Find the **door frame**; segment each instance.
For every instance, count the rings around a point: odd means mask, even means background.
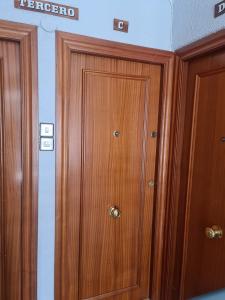
[[[37,300],[37,224],[38,194],[38,107],[37,67],[37,30],[35,26],[28,25],[0,20],[0,40],[6,40],[19,43],[20,47],[21,73],[21,84],[23,109],[22,114],[22,130],[23,144],[22,155],[23,180],[22,189],[22,220],[21,224],[22,238],[22,255],[21,259],[22,263],[22,272],[21,276],[22,280],[21,287],[22,300]],[[2,220],[0,228],[4,225],[4,220]],[[1,284],[4,286],[4,277]],[[5,195],[1,194],[0,200]]]
[[[56,156],[56,231],[55,254],[55,300],[62,300],[62,252],[61,243],[63,235],[63,216],[65,215],[64,204],[66,197],[66,183],[64,179],[66,174],[67,156],[64,146],[66,143],[66,129],[64,124],[65,114],[64,104],[68,96],[69,87],[68,84],[68,66],[70,65],[71,53],[82,53],[129,60],[162,65],[161,103],[160,106],[160,134],[158,144],[157,175],[157,190],[155,202],[154,239],[153,243],[154,247],[153,251],[152,284],[152,299],[157,300],[161,299],[161,292],[163,287],[163,283],[165,270],[165,255],[167,240],[166,232],[168,212],[170,205],[168,201],[168,196],[170,176],[170,171],[172,164],[172,159],[171,129],[174,122],[173,114],[174,108],[174,98],[172,97],[175,54],[171,52],[130,45],[109,41],[68,33],[56,31],[56,41],[57,53],[56,57],[57,73],[57,110],[56,115],[57,125]]]
[[[188,166],[189,159],[184,160],[183,157],[185,133],[185,120],[187,104],[187,99],[186,95],[187,91],[187,80],[189,65],[193,59],[212,53],[225,48],[225,30],[221,30],[182,48],[176,51],[176,57],[174,83],[174,92],[173,94],[175,106],[174,116],[175,118],[175,122],[171,131],[172,133],[173,155],[172,153],[173,168],[171,171],[170,185],[171,183],[170,192],[168,195],[170,204],[169,221],[167,229],[167,236],[170,237],[167,241],[167,246],[169,250],[168,256],[167,273],[163,292],[164,294],[162,299],[175,300],[183,300],[182,295],[182,287],[184,283],[182,278],[183,262],[183,252],[185,251],[184,240],[186,205],[185,191],[187,184],[187,176],[183,175]]]

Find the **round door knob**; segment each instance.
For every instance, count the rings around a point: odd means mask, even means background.
[[[213,227],[207,227],[205,230],[206,237],[210,239],[221,239],[223,235],[223,230],[221,229],[222,228],[216,225],[211,226]]]
[[[114,206],[115,207],[110,207],[109,210],[109,215],[113,218],[115,219],[120,218],[121,214],[121,211],[118,209],[120,208],[118,208]]]

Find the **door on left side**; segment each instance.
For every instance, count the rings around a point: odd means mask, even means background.
[[[0,21],[0,300],[36,300],[36,263],[37,195],[37,148],[36,137],[34,135],[36,124],[36,103],[34,93],[35,69],[31,68],[37,65],[31,61],[33,44],[36,34],[36,29],[31,27],[18,24],[13,24]],[[34,56],[32,60],[36,60]]]

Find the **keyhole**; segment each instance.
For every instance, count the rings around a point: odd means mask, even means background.
[[[120,135],[120,131],[114,131],[113,134],[113,136],[118,138]]]

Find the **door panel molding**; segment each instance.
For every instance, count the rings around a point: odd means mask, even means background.
[[[184,170],[189,170],[189,158],[184,159],[183,154],[187,155],[185,148],[190,148],[190,144],[188,147],[187,137],[185,136],[186,118],[185,118],[187,111],[190,111],[190,104],[187,103],[187,78],[189,65],[193,59],[207,55],[225,49],[225,29],[197,41],[176,51],[176,57],[174,79],[174,88],[173,95],[175,108],[174,112],[175,122],[172,127],[172,132],[173,156],[172,160],[174,161],[171,177],[171,188],[168,201],[170,202],[171,206],[167,235],[170,236],[167,246],[170,251],[170,256],[167,273],[165,280],[164,295],[163,299],[174,300],[184,300],[182,294],[184,279],[181,275],[185,266],[183,263],[184,239],[185,226],[186,204],[185,197],[187,190],[188,172],[184,173]],[[211,73],[213,74],[221,71],[221,67],[216,71]]]
[[[57,32],[57,118],[57,142],[56,159],[57,163],[56,180],[56,242],[55,265],[55,300],[62,300],[62,291],[65,287],[63,278],[67,278],[62,266],[63,262],[62,243],[64,236],[64,230],[62,220],[65,215],[65,204],[67,185],[65,178],[67,177],[67,160],[68,154],[65,148],[67,144],[67,128],[65,128],[65,120],[66,112],[65,103],[69,96],[70,89],[68,85],[69,79],[69,69],[72,53],[79,53],[97,55],[112,58],[118,58],[161,65],[163,70],[162,78],[161,91],[160,120],[160,135],[158,148],[157,171],[157,189],[154,226],[154,240],[152,276],[152,299],[161,299],[161,293],[163,286],[164,273],[166,269],[164,266],[164,258],[167,244],[166,239],[165,230],[167,222],[168,211],[170,208],[167,198],[169,187],[169,180],[170,176],[169,171],[172,163],[171,158],[171,149],[170,136],[171,126],[174,121],[172,116],[174,107],[172,97],[172,89],[174,58],[174,53],[152,49],[96,39],[68,33]],[[73,289],[75,284],[75,274],[69,286]]]
[[[176,51],[176,54],[181,58],[182,62],[188,62],[192,59],[212,52],[217,51],[224,48],[225,40],[225,30],[223,29],[219,31],[201,39],[195,42],[181,48]]]
[[[22,167],[23,171],[22,194],[22,221],[21,225],[22,237],[22,254],[21,261],[22,265],[21,300],[36,300],[36,290],[37,286],[36,282],[37,262],[37,186],[38,179],[37,177],[38,165],[38,143],[37,139],[38,133],[38,125],[37,86],[37,32],[36,27],[22,24],[5,21],[0,21],[0,39],[19,43],[21,66],[21,95],[23,104],[22,109]],[[4,282],[4,278],[1,278],[1,287],[13,289],[13,286],[7,286],[7,282]],[[4,191],[1,195],[1,204]],[[0,226],[5,226],[2,222]],[[2,299],[5,299],[3,294]],[[2,159],[1,164],[2,167]]]

